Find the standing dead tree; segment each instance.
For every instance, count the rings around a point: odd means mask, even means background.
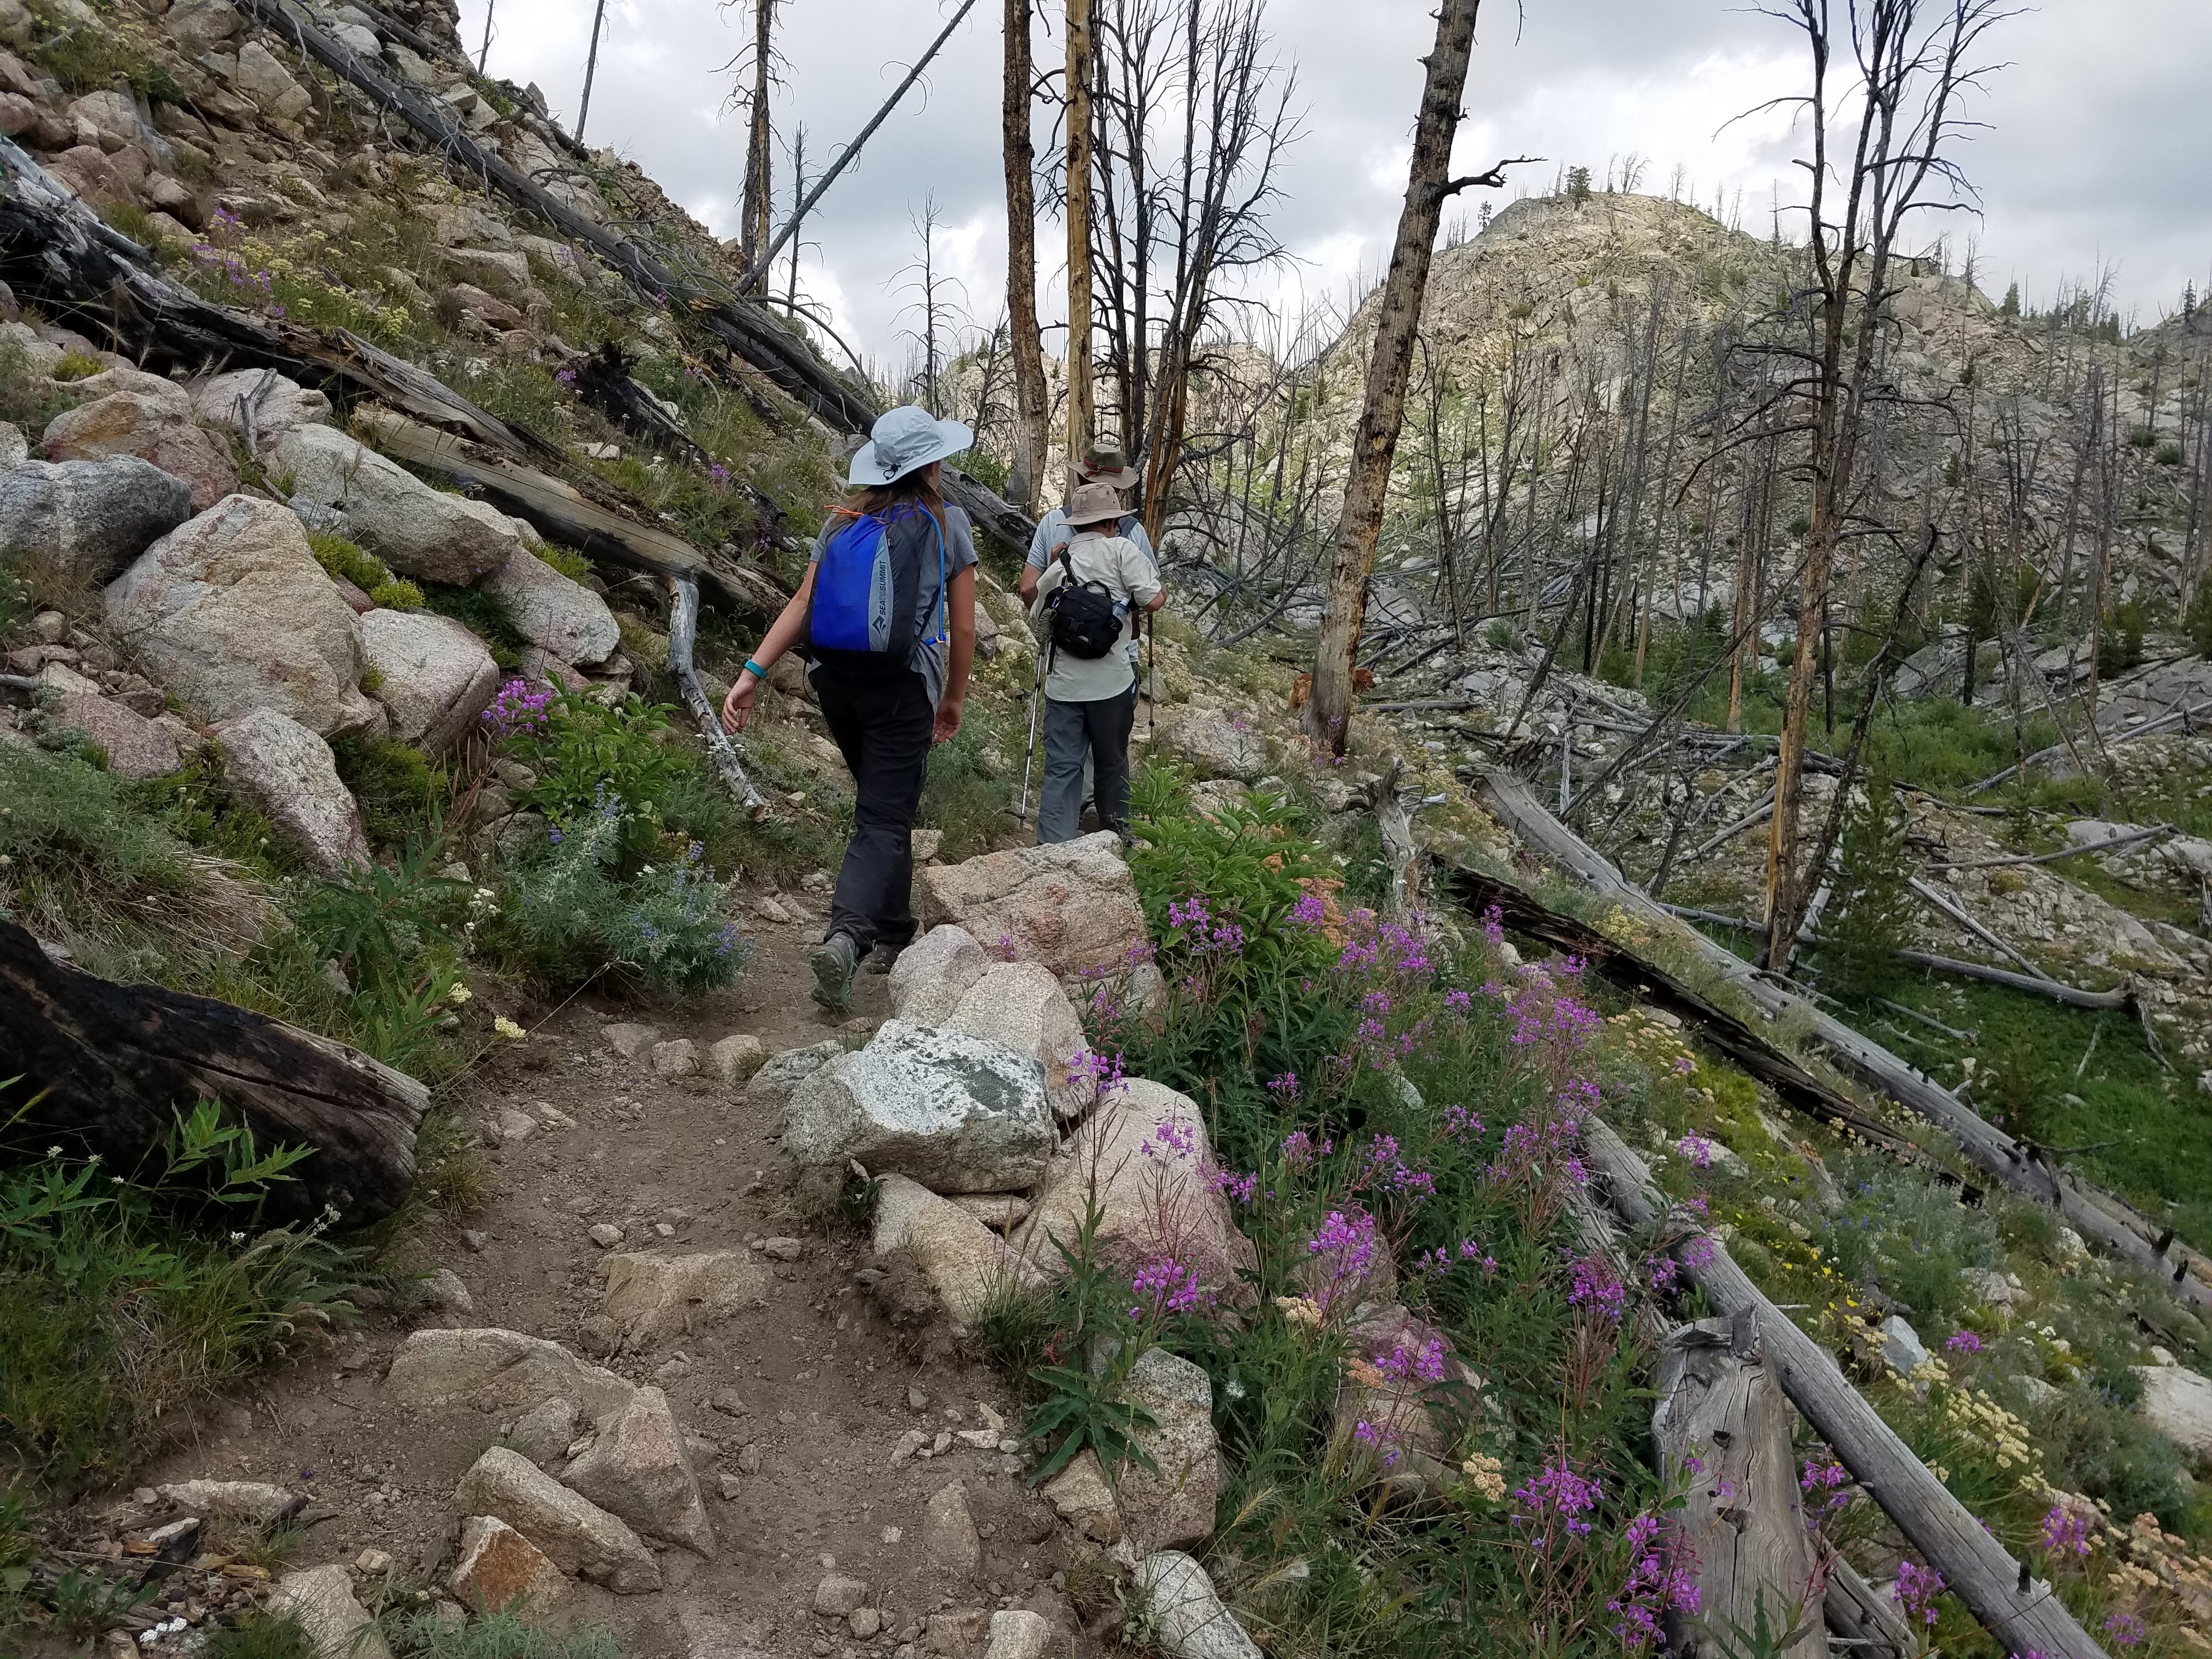
[[[1335,535],[1329,598],[1317,645],[1305,720],[1310,733],[1340,754],[1347,739],[1354,658],[1364,623],[1366,595],[1404,412],[1413,351],[1443,203],[1465,187],[1503,185],[1506,167],[1534,158],[1504,160],[1482,174],[1453,179],[1449,170],[1480,0],[1443,0],[1426,72],[1407,191],[1380,310],[1341,515]]]
[[[1797,843],[1808,716],[1828,622],[1837,544],[1845,532],[1870,404],[1887,396],[1875,374],[1894,287],[1897,241],[1907,219],[1919,210],[1957,205],[1969,188],[1948,155],[1964,124],[1960,100],[1989,70],[1973,60],[1986,33],[2007,15],[1999,0],[1842,0],[1844,42],[1829,0],[1791,0],[1767,9],[1803,33],[1813,62],[1812,89],[1800,100],[1810,132],[1808,235],[1810,342],[1769,347],[1793,366],[1784,389],[1807,443],[1811,501],[1794,653],[1784,708],[1766,881],[1766,965],[1785,972],[1794,952],[1811,884],[1798,866]],[[1855,95],[1860,103],[1849,163],[1839,169],[1829,147],[1838,108]],[[1840,45],[1852,54],[1854,84],[1839,87],[1832,63]]]
[[[580,144],[585,134],[605,9],[606,0],[597,0],[588,46],[586,68],[575,128],[575,137]]]
[[[1005,0],[1002,137],[1008,232],[1007,311],[1014,396],[1014,425],[1007,499],[1025,512],[1031,510],[1042,481],[1049,412],[1036,301],[1035,150],[1032,132],[1032,102],[1036,79],[1031,42],[1031,0]]]
[[[753,0],[754,38],[749,51],[723,69],[750,76],[750,86],[736,94],[747,113],[747,144],[740,207],[739,250],[749,275],[746,293],[766,292],[767,263],[757,257],[771,236],[773,141],[770,95],[774,66],[773,33],[777,0]]]

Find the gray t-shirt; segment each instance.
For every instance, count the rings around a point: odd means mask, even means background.
[[[1068,525],[1065,505],[1054,507],[1038,524],[1026,562],[1030,568],[1042,571],[1047,568],[1058,548],[1069,543],[1074,533]],[[1158,558],[1140,520],[1125,514],[1126,534],[1117,527],[1115,535],[1134,545],[1157,580]],[[1139,660],[1139,648],[1133,630],[1123,649],[1133,672]]]
[[[1104,535],[1089,528],[1077,534],[1068,546],[1067,569],[1054,560],[1041,578],[1030,615],[1032,628],[1039,632],[1050,660],[1043,687],[1046,698],[1055,702],[1095,702],[1122,695],[1134,684],[1135,626],[1132,613],[1158,596],[1161,585],[1151,562],[1131,538]],[[1079,659],[1066,652],[1051,651],[1045,603],[1072,570],[1075,582],[1098,581],[1113,595],[1123,612],[1121,647],[1096,659]]]
[[[921,571],[916,605],[916,639],[909,655],[909,666],[924,678],[933,706],[941,701],[946,678],[950,637],[949,608],[940,612],[940,602],[953,577],[978,563],[970,523],[963,510],[949,503],[944,507],[944,552],[941,583],[934,537],[930,538]],[[814,546],[812,562],[818,562],[826,539],[840,521],[833,517],[824,526]]]

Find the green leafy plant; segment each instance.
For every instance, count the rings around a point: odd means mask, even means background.
[[[592,567],[587,556],[574,549],[557,544],[548,544],[536,556],[551,568],[573,581],[584,585],[592,574]]]
[[[424,608],[425,599],[422,589],[413,581],[402,579],[392,579],[380,583],[369,590],[369,599],[379,608],[404,611],[415,611]]]
[[[411,833],[431,825],[452,787],[448,775],[410,744],[390,740],[374,740],[345,734],[331,744],[339,775],[360,805],[365,830],[372,844],[380,848],[400,844]]]
[[[554,983],[579,983],[607,967],[621,969],[647,986],[696,994],[732,982],[746,958],[748,948],[730,914],[730,894],[707,867],[698,843],[631,867],[635,817],[619,795],[604,792],[589,816],[572,816],[550,833],[545,844],[522,854],[507,869],[499,915],[487,933],[486,944],[506,951],[517,965]]]
[[[256,1608],[230,1625],[216,1626],[210,1632],[204,1651],[209,1659],[313,1659],[317,1650],[313,1639],[295,1615],[272,1615]]]
[[[318,960],[333,962],[351,988],[348,998],[365,1048],[375,1056],[403,1069],[435,1045],[447,1005],[461,980],[458,963],[461,942],[452,924],[466,896],[467,884],[434,873],[446,852],[442,827],[434,823],[410,833],[390,867],[374,862],[334,878],[318,878],[297,895],[291,904],[295,923]]]
[[[606,801],[617,799],[623,805],[623,852],[631,864],[649,856],[663,825],[662,810],[683,763],[670,742],[672,709],[629,695],[616,704],[566,692],[550,700],[543,723],[518,731],[506,741],[507,754],[531,768],[536,780],[522,796],[522,802],[563,827],[605,818]]]
[[[592,1625],[561,1629],[526,1619],[519,1609],[492,1610],[467,1621],[451,1621],[431,1611],[395,1615],[386,1626],[398,1659],[623,1659],[623,1648],[605,1630]]]
[[[64,352],[48,372],[48,379],[59,382],[69,382],[92,377],[105,372],[106,366],[97,359],[82,352],[72,349]]]

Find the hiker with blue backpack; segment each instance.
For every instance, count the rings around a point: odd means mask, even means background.
[[[825,524],[804,580],[742,670],[722,706],[725,729],[742,730],[769,667],[794,647],[810,660],[809,679],[828,727],[855,781],[854,829],[836,879],[828,934],[811,956],[815,1000],[833,1013],[849,1010],[852,974],[864,958],[871,972],[885,973],[913,936],[911,836],[932,745],[957,735],[975,648],[975,549],[968,518],[941,495],[942,461],[973,446],[969,428],[908,405],[883,415],[851,463],[848,479],[856,493]]]
[[[1071,536],[1035,583],[1036,603],[1030,617],[1044,647],[1042,681],[1046,767],[1037,825],[1040,845],[1072,841],[1080,833],[1085,762],[1095,770],[1093,795],[1102,825],[1127,837],[1129,796],[1129,748],[1139,687],[1132,649],[1141,617],[1164,603],[1164,592],[1151,559],[1133,538],[1121,534],[1122,505],[1113,485],[1099,481],[1079,485],[1065,512]]]

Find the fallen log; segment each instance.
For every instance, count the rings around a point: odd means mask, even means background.
[[[751,783],[720,723],[720,714],[698,683],[693,660],[699,605],[697,583],[689,577],[672,575],[665,579],[672,598],[668,654],[670,669],[684,702],[696,723],[712,764],[739,802],[749,808],[761,809],[767,805]]]
[[[158,276],[150,252],[112,229],[15,143],[0,137],[0,275],[25,295],[96,318],[109,337],[142,364],[180,367],[195,373],[222,367],[273,367],[314,385],[340,385],[358,397],[377,398],[409,415],[516,457],[558,460],[560,453],[526,431],[510,427],[423,372],[343,329],[315,330],[207,301]]]
[[[663,578],[711,581],[741,613],[775,616],[788,598],[772,580],[722,555],[704,553],[680,536],[602,507],[561,479],[413,421],[374,410],[362,411],[356,422],[378,449],[394,459],[445,473],[478,493],[499,509],[531,523],[549,538],[599,559]]]
[[[708,287],[682,278],[636,246],[595,223],[478,143],[468,131],[428,100],[392,81],[279,0],[240,0],[240,3],[277,36],[428,137],[447,157],[518,204],[529,208],[568,238],[586,245],[644,292],[678,305],[732,350],[836,428],[850,433],[866,430],[877,414],[872,396],[825,364],[803,339],[725,283]]]
[[[1908,878],[1907,886],[1915,895],[1985,945],[2017,963],[2028,975],[2056,983],[2022,952],[2002,939],[1960,905],[1917,877]]]
[[[1791,1412],[1766,1352],[1756,1310],[1745,1306],[1729,1318],[1701,1320],[1677,1328],[1660,1352],[1652,1430],[1663,1474],[1686,1475],[1682,1506],[1669,1525],[1693,1552],[1700,1608],[1694,1621],[1670,1614],[1668,1649],[1684,1659],[1723,1659],[1746,1650],[1762,1615],[1776,1636],[1798,1627],[1797,1640],[1760,1650],[1796,1659],[1824,1659],[1828,1652],[1814,1549],[1793,1455]]]
[[[2194,1310],[2212,1310],[2212,1259],[2174,1240],[2170,1231],[2117,1197],[2086,1185],[2070,1172],[2054,1169],[2033,1148],[1991,1126],[1954,1097],[1888,1051],[1770,980],[1717,944],[1679,924],[1535,800],[1521,779],[1494,769],[1482,775],[1486,800],[1492,811],[1523,843],[1661,933],[1681,941],[1771,1018],[1787,1013],[1802,1021],[1846,1073],[1950,1134],[1967,1158],[2007,1186],[2057,1211],[2062,1219],[2091,1241],[2159,1276],[2179,1301]],[[1663,976],[1645,951],[1613,943],[1610,948]]]
[[[315,1154],[295,1167],[295,1180],[272,1185],[265,1213],[270,1219],[307,1219],[331,1206],[349,1230],[384,1218],[403,1201],[415,1178],[415,1134],[429,1098],[426,1085],[356,1051],[270,1018],[222,1002],[146,985],[119,985],[53,960],[26,929],[0,919],[0,1075],[33,1092],[30,1104],[4,1119],[11,1139],[35,1146],[53,1139],[81,1144],[118,1173],[137,1168],[172,1131],[175,1115],[203,1099],[215,1099],[251,1127],[260,1146],[309,1145]]]
[[[1729,1256],[1725,1246],[1702,1231],[1685,1212],[1671,1211],[1639,1158],[1593,1113],[1581,1120],[1580,1152],[1613,1208],[1636,1227],[1668,1230],[1662,1244],[1717,1311],[1731,1321],[1748,1319],[1783,1389],[1849,1472],[2008,1653],[2046,1655],[2046,1659],[2103,1659],[2102,1651],[2044,1580],[2037,1580],[1927,1468],[1844,1376],[1832,1357],[1771,1304]]]
[[[1923,1645],[1893,1601],[1881,1595],[1848,1561],[1839,1558],[1832,1562],[1822,1606],[1829,1631],[1857,1650],[1854,1659],[1918,1659]]]

